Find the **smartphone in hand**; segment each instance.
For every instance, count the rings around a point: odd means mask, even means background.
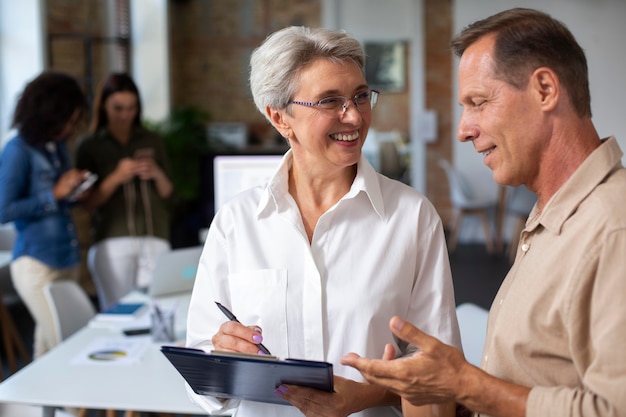
[[[84,180],[73,189],[67,197],[68,201],[75,201],[83,192],[92,187],[98,178],[98,175],[94,173],[90,173]]]

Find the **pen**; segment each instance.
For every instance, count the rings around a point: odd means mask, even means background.
[[[231,311],[220,303],[216,301],[217,302],[215,302],[218,307],[225,315],[229,320],[241,323]],[[267,355],[271,355],[270,351],[262,344],[257,344],[256,346],[264,353]]]

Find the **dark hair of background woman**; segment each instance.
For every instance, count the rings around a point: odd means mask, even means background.
[[[104,105],[109,96],[118,92],[130,92],[136,95],[137,101],[137,113],[132,125],[138,126],[141,122],[142,107],[138,89],[132,78],[127,73],[111,73],[102,83],[98,92],[94,100],[93,117],[90,127],[90,131],[94,132],[100,128],[105,127],[108,123],[107,114]]]
[[[84,94],[77,82],[74,78],[64,73],[53,71],[45,71],[27,84],[19,98],[13,115],[12,127],[16,128],[23,139],[31,145],[43,144],[52,140],[60,134],[77,109],[81,117],[85,115],[87,108],[87,102]]]

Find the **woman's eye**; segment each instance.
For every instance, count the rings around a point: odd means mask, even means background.
[[[329,97],[323,99],[318,102],[319,106],[325,108],[335,108],[340,107],[343,103],[343,98],[337,97]]]

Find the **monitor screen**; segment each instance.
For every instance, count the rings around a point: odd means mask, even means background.
[[[214,205],[215,213],[219,210],[224,203],[237,194],[252,187],[265,184],[274,173],[278,167],[283,157],[282,155],[219,155],[214,158],[214,190],[215,194]]]

